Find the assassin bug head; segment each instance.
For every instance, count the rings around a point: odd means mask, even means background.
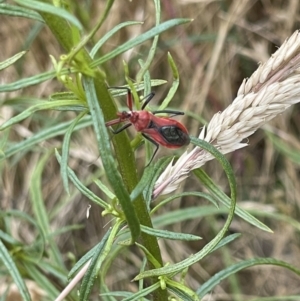
[[[106,126],[112,126],[126,121],[129,122],[117,129],[111,131],[115,134],[119,133],[132,125],[134,126],[136,130],[142,134],[144,138],[145,138],[154,144],[156,148],[147,166],[149,165],[157,152],[160,145],[170,148],[176,149],[189,144],[190,140],[187,130],[183,124],[170,117],[159,117],[154,115],[161,113],[165,113],[172,114],[172,116],[183,115],[183,112],[170,110],[163,110],[151,112],[144,110],[155,94],[152,92],[146,97],[140,111],[133,111],[133,104],[132,93],[128,88],[122,87],[112,87],[110,88],[123,89],[127,89],[127,104],[129,111],[118,112],[117,115],[120,118],[106,122]]]

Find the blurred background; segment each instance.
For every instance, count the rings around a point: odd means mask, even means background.
[[[192,18],[193,22],[170,29],[160,36],[158,49],[150,71],[152,79],[164,79],[169,83],[152,89],[156,94],[152,104],[154,108],[163,100],[172,84],[172,72],[167,60],[167,53],[170,52],[179,70],[180,86],[171,104],[171,108],[184,111],[186,115],[180,119],[186,126],[192,135],[197,136],[204,124],[216,113],[223,110],[232,102],[243,79],[248,77],[256,70],[259,62],[265,62],[276,49],[296,30],[300,28],[300,3],[296,0],[263,0],[223,1],[163,0],[162,5],[162,22],[174,18]],[[289,262],[296,267],[300,267],[299,213],[300,201],[300,156],[300,106],[295,105],[249,137],[249,146],[228,155],[236,175],[238,186],[238,203],[242,208],[247,209],[273,230],[273,234],[261,231],[236,217],[231,226],[232,233],[242,233],[241,237],[227,247],[220,249],[189,269],[186,282],[192,289],[196,289],[214,274],[237,261],[257,257],[272,257]],[[89,212],[89,220],[85,216],[90,202],[72,187],[70,198],[64,191],[56,158],[52,152],[42,175],[42,193],[53,231],[65,226],[78,225],[74,230],[55,236],[56,240],[68,268],[99,241],[109,226],[112,217],[102,217],[100,209],[93,205]],[[49,54],[58,59],[64,52],[48,29],[39,23],[27,19],[0,16],[0,37],[1,43],[0,62],[23,50],[29,50],[24,58],[0,73],[1,85],[53,69]],[[300,294],[299,277],[282,268],[267,266],[258,266],[240,272],[234,280],[225,280],[204,300],[258,300],[262,297]],[[41,158],[50,149],[61,146],[63,135],[34,146],[31,150],[17,154],[0,163],[1,177],[1,210],[17,209],[32,214],[30,188],[33,171]],[[121,30],[102,47],[102,55],[155,25],[155,13],[153,1],[128,1],[115,1],[107,20],[94,37],[95,42],[117,24],[126,21],[144,21],[143,25],[130,26]],[[200,241],[191,243],[168,241],[160,241],[164,262],[177,262],[198,251],[213,238],[224,223],[226,215],[203,217],[168,226],[169,230],[195,234],[204,238]],[[87,128],[73,134],[72,138],[69,164],[79,177],[91,183],[95,177],[105,180],[92,128]],[[56,79],[12,93],[0,93],[0,118],[4,121],[25,109],[29,99],[48,99],[53,93],[63,91],[63,86]],[[136,290],[137,284],[129,281],[138,273],[142,255],[138,249],[130,247],[112,265],[107,282],[110,288],[118,290]],[[63,120],[71,120],[77,115],[73,112],[42,111],[13,127],[3,138],[7,144],[23,140],[42,129]],[[112,86],[125,84],[123,60],[129,65],[130,77],[134,80],[139,68],[138,59],[145,59],[152,44],[148,41],[121,55],[102,66],[107,76],[107,83]],[[71,3],[71,9],[84,25],[87,33],[93,28],[104,7],[104,1],[82,1]],[[10,228],[14,236],[26,244],[34,241],[36,233],[30,224],[16,218],[11,221]],[[209,162],[203,169],[228,193],[227,180],[220,166],[215,162]],[[192,197],[175,200],[157,214],[185,207],[206,205],[205,201]],[[198,181],[192,176],[180,187],[182,191],[203,191]],[[183,150],[175,151],[161,148],[155,160],[165,155],[180,154]],[[104,195],[90,183],[89,188],[105,199]],[[14,105],[13,99],[21,97],[24,105]],[[137,150],[137,158],[143,158],[144,146]],[[119,106],[125,105],[125,99],[119,98]],[[58,288],[62,285],[53,278],[53,282]],[[139,165],[142,172],[143,167],[140,159]],[[134,136],[134,130],[128,134]]]

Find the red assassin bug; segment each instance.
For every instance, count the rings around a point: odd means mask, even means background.
[[[109,88],[122,89],[127,89],[127,104],[129,111],[118,112],[117,115],[120,118],[106,122],[107,127],[127,121],[130,122],[115,130],[111,129],[114,134],[119,133],[132,125],[135,127],[136,131],[141,132],[144,138],[145,138],[154,144],[156,148],[148,164],[149,165],[157,152],[160,145],[173,149],[176,149],[189,144],[190,140],[187,130],[183,124],[171,118],[173,116],[180,115],[184,115],[184,112],[169,110],[160,110],[151,112],[144,110],[155,94],[152,92],[146,97],[140,111],[133,111],[133,104],[132,93],[128,88],[122,87],[111,87]],[[154,115],[159,113],[166,113],[173,115],[170,117],[159,117]]]

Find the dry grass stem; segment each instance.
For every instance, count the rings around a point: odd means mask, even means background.
[[[226,108],[223,112],[216,113],[208,124],[200,133],[199,138],[209,142],[224,154],[228,153],[248,145],[243,140],[248,137],[267,122],[284,111],[292,105],[300,101],[300,76],[299,72],[300,62],[300,34],[297,30],[271,57],[266,63],[260,65],[250,78],[244,80],[233,103]],[[191,152],[183,154],[175,164],[171,162],[166,169],[157,180],[153,194],[153,199],[162,194],[167,194],[177,189],[180,184],[188,175],[190,171],[200,167],[214,157],[199,147],[195,147]]]

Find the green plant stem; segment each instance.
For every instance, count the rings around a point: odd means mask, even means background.
[[[130,193],[138,183],[138,179],[135,164],[135,160],[128,136],[124,133],[120,133],[119,135],[115,135],[112,140],[114,147],[116,156],[119,166],[121,176],[127,189]],[[68,52],[70,52],[74,46],[72,39],[74,33],[66,21],[56,16],[42,12],[39,12],[56,38],[63,48]],[[94,80],[98,100],[101,104],[105,118],[108,120],[115,118],[116,112],[116,108],[107,89],[104,76],[97,76]],[[141,224],[153,228],[152,223],[146,205],[146,203],[141,194],[134,202],[135,210]],[[156,238],[145,233],[141,233],[141,240],[143,244],[162,266],[163,264],[161,254]],[[81,49],[75,57],[75,61],[88,66],[92,61],[88,53],[85,49]],[[153,293],[153,300],[158,301],[167,300],[167,291],[159,289]],[[152,278],[152,283],[157,282],[157,278]],[[155,268],[149,263],[149,269]],[[99,71],[97,75],[101,74]]]

